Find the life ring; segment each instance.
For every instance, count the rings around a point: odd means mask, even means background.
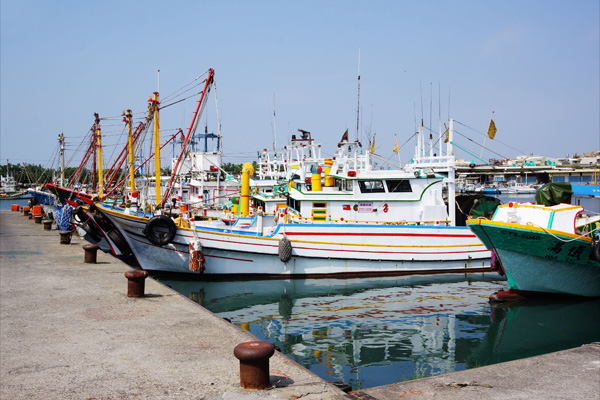
[[[161,246],[171,243],[175,236],[177,229],[173,220],[169,217],[165,215],[155,215],[149,220],[144,229],[144,233],[150,242],[156,245]]]

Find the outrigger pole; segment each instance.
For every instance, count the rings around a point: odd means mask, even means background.
[[[178,172],[181,161],[186,150],[191,135],[196,128],[199,114],[207,99],[206,95],[210,89],[210,87],[213,83],[214,77],[214,69],[210,68],[208,73],[203,90],[189,128],[183,144],[181,150],[180,154],[174,167],[171,174],[171,177],[167,185],[165,193],[160,204],[162,208],[166,202],[171,191],[173,182]]]

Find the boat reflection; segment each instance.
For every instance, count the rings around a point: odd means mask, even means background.
[[[600,319],[596,318],[600,310],[600,299],[577,298],[573,297],[547,297],[529,299],[519,302],[514,305],[492,305],[491,316],[492,324],[479,346],[472,351],[468,358],[467,366],[472,367],[509,361],[581,346],[580,345],[600,341]]]
[[[274,280],[262,281],[196,281],[158,278],[164,283],[262,340],[275,344],[286,355],[326,380],[347,382],[356,390],[412,379],[443,374],[502,361],[555,351],[599,340],[597,321],[590,321],[591,312],[598,309],[598,302],[523,305],[511,308],[492,308],[488,300],[489,294],[506,288],[506,283],[495,274],[477,274],[461,275],[447,275],[349,279]]]

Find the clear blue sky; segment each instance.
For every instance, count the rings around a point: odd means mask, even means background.
[[[160,93],[166,96],[208,69],[215,68],[219,110],[226,161],[239,163],[256,159],[256,151],[273,146],[273,96],[275,101],[278,148],[299,128],[310,131],[329,156],[346,128],[354,138],[356,128],[358,52],[360,48],[361,100],[361,136],[366,145],[365,132],[376,132],[376,153],[391,158],[395,133],[401,146],[415,132],[415,121],[422,118],[437,131],[440,109],[444,122],[449,116],[474,130],[458,124],[457,129],[481,144],[493,110],[498,133],[495,140],[485,143],[496,153],[484,152],[482,158],[512,157],[528,153],[557,157],[600,149],[600,65],[599,0],[552,1],[546,0],[506,1],[86,1],[1,0],[1,162],[48,164],[56,147],[58,134],[64,132],[71,152],[93,124],[93,112],[103,117],[120,115],[125,108],[145,113],[148,98],[157,88],[157,72],[160,68]],[[187,126],[194,107],[192,100],[161,113],[161,126],[166,130]],[[123,131],[120,121],[103,122],[107,145]],[[214,96],[203,120],[215,131]],[[481,148],[459,136],[455,141],[479,155]],[[402,161],[409,160],[414,144],[412,140],[401,148]],[[457,158],[472,158],[467,154],[457,151]]]

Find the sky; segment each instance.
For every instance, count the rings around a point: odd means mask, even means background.
[[[123,142],[122,110],[131,109],[138,118],[147,111],[147,99],[157,89],[162,100],[213,67],[215,72],[216,102],[213,89],[201,121],[213,133],[220,122],[225,162],[241,163],[256,160],[258,150],[284,147],[299,128],[310,132],[315,141],[322,144],[323,156],[332,156],[345,129],[356,138],[359,110],[359,139],[366,147],[371,136],[376,133],[376,153],[387,160],[395,156],[392,151],[396,136],[403,163],[409,160],[415,148],[414,133],[420,120],[437,134],[440,124],[454,118],[457,134],[454,141],[469,153],[456,148],[456,158],[511,158],[528,153],[557,158],[600,149],[600,4],[599,0],[439,1],[260,1],[81,1],[1,0],[0,162],[56,166],[57,135],[64,133],[67,145],[65,158],[71,167],[79,164],[77,149],[94,122],[94,112],[100,115],[107,160]],[[197,97],[161,110],[161,139],[166,140],[177,127],[187,131]],[[494,140],[484,139],[492,114],[498,131]],[[166,146],[164,157],[171,157],[174,150]]]

